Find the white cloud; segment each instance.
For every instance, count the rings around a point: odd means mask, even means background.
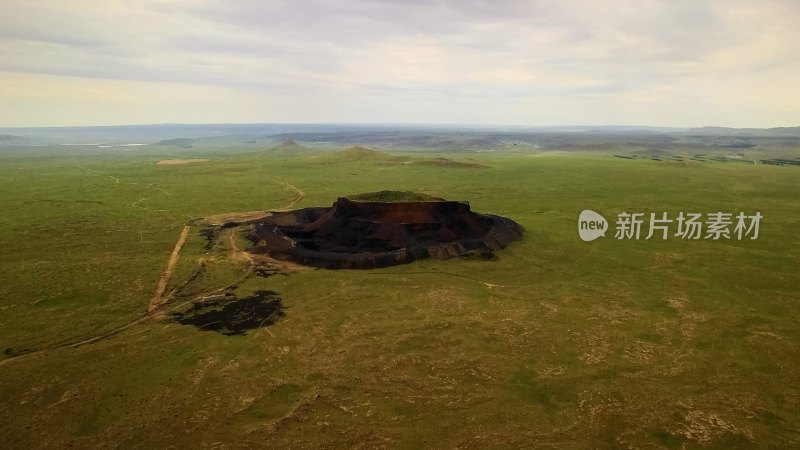
[[[228,1],[196,0],[149,1],[6,0],[0,22],[0,68],[4,79],[24,79],[28,90],[2,91],[2,107],[0,125],[59,125],[81,123],[287,121],[412,121],[553,124],[557,123],[763,126],[796,125],[799,106],[790,100],[800,94],[797,73],[800,10],[794,1],[582,0],[572,2],[460,0],[441,1],[363,0]],[[150,111],[136,98],[124,95],[131,86],[149,94],[158,92],[159,111]],[[74,95],[80,83],[118,93]],[[40,114],[14,115],[12,109],[37,110]],[[47,108],[42,92],[62,108]]]

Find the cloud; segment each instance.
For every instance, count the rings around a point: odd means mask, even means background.
[[[624,122],[666,125],[791,125],[799,111],[774,89],[776,83],[797,94],[796,72],[800,43],[797,28],[800,9],[793,0],[729,1],[646,0],[642,1],[579,0],[575,1],[401,0],[265,0],[214,1],[210,0],[130,1],[6,0],[0,23],[0,72],[49,76],[49,87],[61,76],[65,87],[76,77],[119,88],[127,82],[182,86],[193,92],[236,92],[228,98],[209,94],[209,106],[218,112],[215,121],[284,121],[279,111],[244,108],[234,99],[259,98],[267,104],[302,104],[308,111],[283,111],[298,120],[417,121],[552,124],[555,118],[563,123],[599,123],[610,118]],[[200,114],[175,101],[170,121],[195,122]],[[690,124],[679,109],[692,110],[701,101],[707,115]],[[73,117],[42,112],[47,123],[61,123]],[[745,113],[732,119],[726,108],[739,107]],[[545,104],[557,109],[547,113],[529,108]],[[121,112],[112,120],[123,123],[134,119]],[[480,103],[482,111],[468,110]]]

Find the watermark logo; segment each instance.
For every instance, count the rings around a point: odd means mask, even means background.
[[[579,214],[578,231],[581,239],[586,242],[592,241],[600,237],[604,237],[608,227],[608,222],[603,216],[591,210],[584,210]]]
[[[687,240],[758,240],[760,224],[763,216],[759,211],[753,214],[720,212],[715,212],[706,214],[681,212],[673,218],[666,212],[658,213],[636,213],[622,212],[617,215],[614,238],[620,240],[660,239],[665,240],[672,238]],[[587,243],[605,235],[609,225],[604,217],[592,210],[584,210],[579,214],[578,225],[579,237]]]

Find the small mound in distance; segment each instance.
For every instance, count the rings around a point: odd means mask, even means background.
[[[490,167],[482,164],[456,161],[442,157],[423,158],[408,156],[397,156],[362,146],[356,145],[335,153],[326,156],[325,161],[348,162],[357,162],[361,161],[388,164],[397,164],[405,166],[433,166],[445,168],[487,168]]]
[[[376,150],[361,146],[352,146],[342,151],[337,152],[332,155],[335,159],[344,160],[371,160],[390,159],[392,156]]]
[[[461,162],[442,157],[437,157],[433,158],[427,158],[418,160],[414,160],[403,163],[409,165],[438,166],[442,167],[461,168],[487,168],[488,166],[482,164],[474,163]]]
[[[289,139],[267,150],[267,154],[274,156],[304,156],[318,153],[317,150],[301,145],[293,140]]]

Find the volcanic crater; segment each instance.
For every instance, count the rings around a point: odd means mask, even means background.
[[[250,252],[267,254],[272,258],[292,261],[303,265],[332,269],[369,269],[407,263],[426,257],[446,259],[473,252],[489,255],[522,238],[522,227],[513,220],[499,216],[473,212],[467,202],[450,201],[413,193],[389,191],[338,198],[331,207],[314,207],[285,212],[277,212],[253,222],[249,238],[255,244]]]

